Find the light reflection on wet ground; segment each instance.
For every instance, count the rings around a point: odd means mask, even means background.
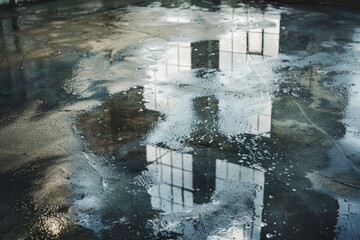
[[[151,3],[131,2],[77,1],[65,7],[57,2],[22,6],[15,12],[4,12],[1,19],[1,46],[0,75],[1,129],[0,236],[4,239],[298,239],[358,239],[360,234],[356,224],[360,220],[359,197],[359,103],[359,19],[357,13],[338,9],[296,8],[224,1],[218,2],[164,1]]]

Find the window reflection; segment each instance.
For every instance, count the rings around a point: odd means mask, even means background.
[[[242,67],[241,63],[259,61],[272,57],[277,57],[279,50],[280,20],[280,15],[272,15],[264,13],[243,12],[237,13],[234,9],[228,8],[224,8],[223,11],[231,11],[232,21],[236,23],[239,26],[249,26],[264,25],[260,28],[252,27],[248,29],[237,29],[228,34],[223,36],[220,41],[220,69],[233,71]]]
[[[206,222],[221,221],[227,226],[225,230],[211,229],[212,235],[207,238],[212,239],[260,239],[262,210],[264,190],[264,172],[234,163],[208,156],[206,164],[200,161],[203,156],[196,156],[186,153],[181,153],[155,146],[147,145],[146,150],[147,161],[151,163],[148,167],[152,181],[152,185],[148,191],[151,196],[151,203],[154,208],[163,211],[166,216],[170,216],[167,221],[175,218],[177,223],[188,218],[186,212],[192,217],[197,215],[202,216],[199,220],[203,224],[207,226],[212,226]],[[232,211],[225,210],[226,214],[223,217],[221,214],[222,210],[210,210],[218,208],[227,208],[232,198],[236,199],[237,195],[242,194],[243,188],[255,188],[255,197],[251,194],[246,201],[252,202],[254,209],[251,215],[256,216],[254,221],[238,223],[235,222],[243,213],[236,208]],[[198,234],[195,226],[185,228],[181,227],[176,227],[171,230],[185,235],[194,234]],[[198,203],[195,198],[206,199],[195,195],[200,194],[206,195],[210,194],[216,197],[209,198],[205,201]],[[198,189],[197,185],[200,179],[202,179],[202,186],[207,186],[209,189]],[[219,212],[215,215],[212,214],[211,211]],[[195,165],[201,165],[201,167],[195,167]],[[201,176],[207,176],[204,180]],[[215,186],[211,183],[215,181]],[[240,205],[244,203],[236,202]],[[246,208],[250,208],[247,203]],[[231,215],[227,214],[231,211]],[[221,218],[216,220],[213,218]]]
[[[235,9],[227,7],[223,7],[221,11],[231,15],[231,21],[235,23],[236,29],[225,35],[221,36],[219,40],[202,41],[190,43],[181,43],[169,49],[166,54],[167,57],[164,63],[158,65],[156,75],[157,79],[163,79],[169,77],[169,75],[184,70],[201,68],[218,69],[224,71],[233,71],[242,68],[242,64],[248,62],[255,62],[278,56],[279,51],[280,19],[280,15],[264,13],[252,12]]]
[[[154,73],[155,80],[156,79],[166,79],[173,75],[182,71],[191,69],[191,44],[189,43],[181,43],[167,50],[165,54],[166,58],[164,62],[156,66],[157,70]]]
[[[264,137],[270,137],[271,131],[271,121],[272,103],[269,92],[255,93],[260,96],[243,96],[237,93],[237,89],[249,83],[243,81],[252,81],[251,84],[262,83],[261,77],[255,75],[249,79],[243,79],[239,74],[239,79],[233,79],[226,81],[219,79],[217,83],[232,90],[225,94],[215,93],[207,94],[203,92],[199,93],[196,89],[209,88],[210,81],[200,81],[201,77],[206,79],[212,73],[205,69],[216,70],[232,76],[232,72],[246,71],[250,68],[246,64],[252,64],[277,56],[279,51],[280,15],[254,12],[223,6],[220,12],[232,18],[228,19],[234,24],[234,30],[225,35],[221,36],[219,40],[210,40],[178,44],[168,49],[166,53],[166,60],[156,65],[156,70],[153,74],[155,80],[182,82],[182,74],[189,74],[184,81],[184,85],[195,85],[191,92],[179,94],[178,84],[165,86],[164,85],[150,84],[145,88],[146,107],[155,110],[168,114],[171,108],[187,109],[188,113],[183,112],[186,117],[188,124],[203,122],[196,113],[201,111],[196,108],[203,108],[197,105],[194,99],[200,99],[208,97],[216,100],[218,104],[216,113],[209,115],[215,121],[216,131],[224,135],[242,134],[244,133],[260,135]],[[195,77],[189,73],[191,69],[195,70]],[[202,130],[197,125],[198,135]]]
[[[181,211],[185,211],[186,208],[192,207],[193,203],[193,160],[191,154],[180,153],[159,147],[147,145],[146,149],[147,161],[153,163],[156,169],[153,172],[159,183],[150,190],[152,206],[156,209],[160,209],[166,213],[172,213]]]

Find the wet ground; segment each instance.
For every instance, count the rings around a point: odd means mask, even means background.
[[[14,10],[0,10],[0,43],[0,239],[296,239],[360,239],[360,232],[357,224],[360,219],[360,53],[360,16],[358,12],[339,8],[260,4],[231,1],[51,1],[47,3],[25,4]]]

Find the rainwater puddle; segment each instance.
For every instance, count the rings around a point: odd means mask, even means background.
[[[5,87],[0,98],[2,102],[1,135],[10,140],[1,157],[7,164],[1,174],[0,192],[2,196],[0,212],[1,221],[0,236],[5,239],[236,239],[358,239],[360,235],[357,225],[360,215],[360,176],[358,103],[359,93],[359,16],[350,10],[310,8],[227,2],[173,2],[165,1],[125,6],[96,1],[98,5],[92,10],[84,3],[82,10],[69,18],[62,15],[66,11],[50,4],[61,17],[39,27],[36,23],[25,30],[1,35],[20,55],[29,54],[24,63],[7,54],[2,63],[1,82]],[[11,41],[32,36],[33,31],[47,41],[42,49],[56,49],[57,55],[46,56],[23,50]],[[64,26],[73,29],[79,28],[80,34],[71,39]],[[28,143],[11,135],[15,130],[23,133]],[[51,103],[48,107],[38,108],[36,98]],[[52,35],[41,35],[40,29],[52,29]],[[38,7],[32,6],[24,12],[39,11]],[[22,162],[12,168],[12,158]],[[59,80],[48,77],[59,71]],[[13,63],[20,64],[25,69],[14,69]],[[45,126],[46,133],[34,135]],[[40,90],[46,81],[48,90]],[[17,144],[23,153],[19,153],[13,144]],[[71,67],[63,67],[67,59]]]

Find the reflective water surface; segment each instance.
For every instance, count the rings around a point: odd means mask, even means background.
[[[0,194],[0,235],[2,239],[323,239],[360,239],[360,232],[357,223],[360,219],[360,121],[359,110],[360,17],[358,13],[343,9],[244,3],[240,1],[83,1],[77,0],[22,5],[15,11],[2,11],[0,15],[0,85]]]

